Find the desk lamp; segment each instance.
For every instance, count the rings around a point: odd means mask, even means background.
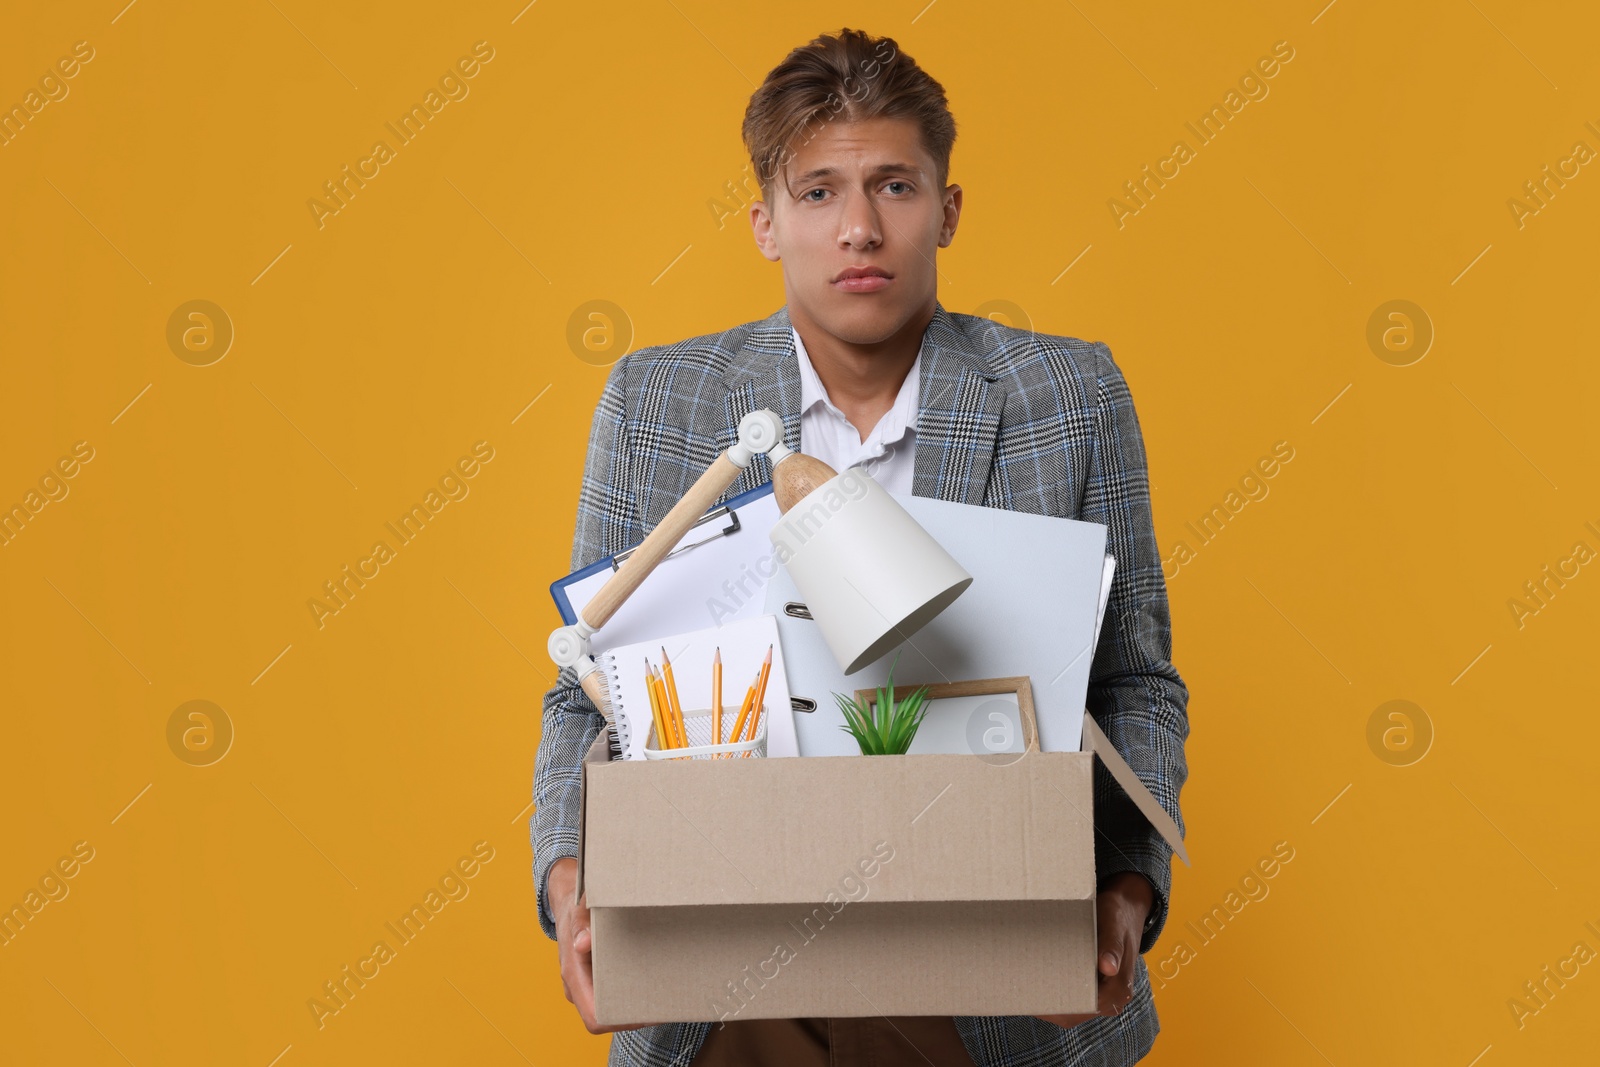
[[[578,622],[558,628],[550,636],[547,650],[559,667],[574,667],[583,690],[609,720],[611,707],[603,676],[590,654],[590,640],[758,454],[768,454],[773,470],[774,493],[782,517],[769,534],[779,561],[786,566],[843,673],[853,674],[917,632],[964,592],[974,579],[863,469],[856,467],[839,474],[823,462],[790,449],[781,441],[782,424],[777,414],[764,408],[742,418],[736,443],[720,454],[578,614]]]

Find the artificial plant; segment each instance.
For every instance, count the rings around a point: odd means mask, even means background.
[[[833,693],[846,721],[841,727],[855,738],[863,754],[872,755],[905,754],[930,706],[927,700],[928,685],[919,686],[903,698],[896,700],[893,680],[894,668],[892,664],[886,686],[879,688],[875,702]]]

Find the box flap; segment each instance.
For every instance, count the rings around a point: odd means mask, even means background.
[[[1186,865],[1191,865],[1184,842],[1174,821],[1123,758],[1086,710],[1084,714],[1084,750],[1097,755],[1126,793]]]
[[[890,901],[1092,900],[1095,892],[1092,810],[1092,754],[1031,752],[1006,763],[963,755],[852,756],[775,759],[586,763],[584,870],[587,903],[590,908],[676,905],[818,903],[828,899]]]

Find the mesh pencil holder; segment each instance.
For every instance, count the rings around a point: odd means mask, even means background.
[[[766,756],[768,709],[763,708],[756,725],[756,735],[753,739],[714,745],[712,727],[713,718],[709,709],[683,712],[687,746],[680,748],[658,748],[658,740],[653,723],[643,751],[647,760],[733,758],[757,758]],[[731,733],[737,715],[725,709],[723,717],[723,731]]]

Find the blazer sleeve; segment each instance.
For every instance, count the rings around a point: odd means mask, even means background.
[[[539,922],[546,935],[554,941],[557,935],[546,892],[550,869],[559,858],[576,857],[581,796],[581,768],[583,756],[603,727],[603,717],[578,683],[574,669],[562,668],[555,684],[544,696],[541,738],[536,752],[533,788],[534,812],[529,826],[533,850],[533,873]],[[628,474],[631,457],[627,429],[625,379],[628,356],[613,365],[592,420],[586,462],[580,490],[571,566],[576,571],[607,556],[607,546],[627,546],[641,541]]]
[[[1107,346],[1099,342],[1096,398],[1093,411],[1093,453],[1080,518],[1107,526],[1107,551],[1116,558],[1116,568],[1087,692],[1088,712],[1183,832],[1178,796],[1188,774],[1185,754],[1188,690],[1171,662],[1171,624],[1165,581],[1154,533],[1145,447],[1129,389]],[[1132,870],[1144,875],[1155,889],[1155,901],[1138,951],[1143,955],[1158,940],[1166,921],[1171,881],[1171,849],[1104,768],[1095,763],[1096,870],[1101,884],[1114,874]]]

